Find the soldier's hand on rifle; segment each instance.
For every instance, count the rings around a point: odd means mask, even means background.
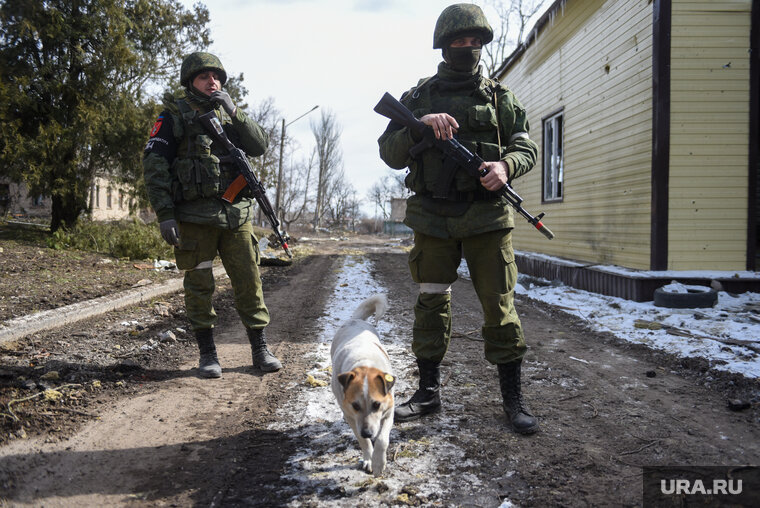
[[[227,113],[232,117],[235,117],[236,107],[228,93],[222,90],[217,90],[211,94],[210,99],[214,102],[222,106]]]
[[[175,219],[170,219],[160,223],[160,229],[161,235],[166,242],[171,245],[177,247],[179,246],[179,240],[178,225]]]
[[[432,128],[437,139],[441,139],[445,140],[453,138],[459,126],[455,118],[446,113],[432,113],[423,116],[420,121]]]
[[[508,181],[509,171],[507,163],[503,161],[491,161],[489,162],[485,162],[480,166],[479,171],[485,169],[488,171],[486,175],[480,178],[480,181],[484,188],[490,191],[497,191],[503,187]]]

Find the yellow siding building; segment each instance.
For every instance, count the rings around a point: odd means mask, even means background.
[[[760,103],[758,52],[759,0],[560,0],[554,3],[526,39],[497,71],[496,77],[513,91],[528,111],[532,138],[540,145],[540,157],[534,170],[513,183],[531,211],[546,211],[545,222],[557,237],[548,242],[528,224],[519,222],[515,234],[516,249],[553,256],[585,264],[611,265],[643,271],[755,271],[757,248],[757,186]]]

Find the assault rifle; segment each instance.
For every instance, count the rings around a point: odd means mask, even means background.
[[[485,176],[488,172],[487,168],[479,169],[484,161],[480,156],[472,153],[456,139],[437,139],[431,127],[426,125],[413,116],[412,112],[387,92],[374,108],[374,111],[408,128],[416,138],[422,138],[421,142],[410,149],[410,154],[414,157],[427,148],[434,147],[444,153],[447,159],[463,169],[472,176],[478,178]],[[503,197],[525,218],[539,231],[549,239],[554,238],[554,234],[540,221],[545,214],[543,212],[534,217],[521,206],[523,200],[508,183],[495,192]]]
[[[246,186],[250,188],[254,197],[258,203],[261,210],[268,220],[273,230],[277,240],[289,258],[293,257],[287,243],[289,236],[279,229],[280,223],[266,194],[263,186],[253,170],[244,151],[236,147],[228,138],[214,110],[197,117],[201,124],[216,142],[220,143],[228,153],[227,159],[234,164],[240,173],[225,191],[221,199],[231,203],[235,198]]]

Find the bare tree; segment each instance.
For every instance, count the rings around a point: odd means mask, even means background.
[[[382,218],[387,218],[389,215],[388,205],[390,204],[390,200],[393,196],[391,177],[387,175],[374,183],[368,192],[368,198],[375,205],[376,215],[378,208],[382,214]]]
[[[255,165],[259,178],[266,187],[270,187],[276,184],[277,171],[279,159],[279,148],[281,132],[279,127],[280,111],[276,108],[273,97],[267,97],[254,105],[244,107],[245,112],[265,130],[269,136],[269,144],[264,154],[256,159]],[[289,144],[289,140],[286,134],[285,144]]]
[[[264,187],[273,190],[267,193],[273,203],[276,189],[279,160],[279,150],[281,134],[280,121],[282,115],[275,105],[273,97],[267,97],[253,105],[242,104],[240,107],[265,130],[269,137],[269,143],[264,154],[257,158],[252,163],[255,170]],[[237,81],[231,89],[238,95],[242,97],[242,93],[248,93]],[[292,138],[286,134],[283,145],[289,152],[293,144]],[[264,221],[259,208],[256,224],[264,225]]]
[[[405,182],[405,178],[408,173],[397,171],[399,170],[389,170],[389,178],[392,195],[391,197],[407,197],[411,195],[411,191],[407,188]]]
[[[394,170],[389,170],[389,172],[378,180],[368,191],[367,196],[371,203],[375,205],[376,215],[378,208],[381,212],[383,218],[387,218],[390,213],[389,209],[391,198],[406,197],[411,193],[404,184],[405,173]]]
[[[389,215],[385,205],[389,198],[386,185],[385,187],[385,179],[382,179],[371,186],[366,197],[375,205],[376,216],[378,207],[384,219]]]
[[[485,58],[483,62],[486,68],[487,73],[490,77],[502,64],[508,55],[516,48],[521,45],[530,21],[543,7],[546,0],[486,0],[486,4],[490,5],[498,14],[498,23],[494,23],[494,38],[492,42],[484,47]],[[517,31],[516,36],[513,34]]]
[[[330,198],[328,191],[336,178],[342,179],[342,154],[340,146],[341,129],[337,122],[333,113],[328,110],[322,110],[320,121],[311,123],[311,129],[316,141],[315,151],[317,160],[318,176],[314,218],[314,229],[320,227],[322,218],[327,209]]]
[[[312,152],[308,160],[303,160],[296,164],[291,164],[287,165],[283,175],[282,187],[281,204],[283,212],[283,221],[288,228],[291,223],[301,220],[305,215],[313,201],[313,193],[311,188],[312,178],[316,164],[316,152]]]
[[[359,211],[359,205],[355,190],[352,185],[348,183],[342,169],[336,173],[332,179],[328,188],[329,198],[326,202],[326,206],[329,213],[330,221],[331,225],[353,229]]]

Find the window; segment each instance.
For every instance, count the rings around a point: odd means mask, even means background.
[[[0,208],[2,208],[2,213],[6,213],[5,212],[7,208],[10,204],[11,199],[10,198],[10,184],[0,184]]]
[[[95,206],[96,208],[100,208],[100,185],[96,185],[96,197]]]
[[[107,189],[106,208],[111,210],[112,206],[112,188],[109,186]]]
[[[563,198],[563,171],[564,167],[563,156],[563,112],[561,111],[543,119],[543,201],[561,201]]]
[[[44,205],[44,199],[43,195],[37,195],[33,200],[33,206],[40,207]]]

